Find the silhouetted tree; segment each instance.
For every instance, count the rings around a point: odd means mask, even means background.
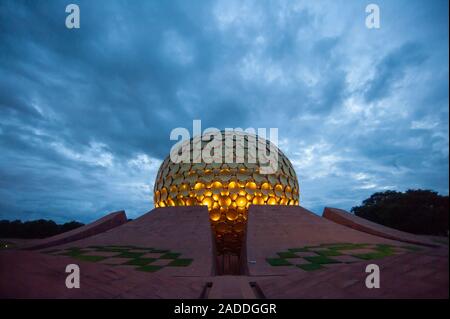
[[[84,225],[84,224],[74,221],[69,222],[61,225],[56,224],[53,220],[45,220],[41,219],[39,220],[22,222],[19,220],[10,221],[6,220],[0,220],[0,238],[43,238],[51,236],[71,230],[79,227]]]
[[[363,201],[362,205],[354,207],[351,210],[355,215],[383,225],[404,231],[417,234],[440,235],[448,236],[449,208],[449,197],[439,195],[436,191],[420,190],[409,190],[405,192],[389,191],[375,193],[367,199]]]

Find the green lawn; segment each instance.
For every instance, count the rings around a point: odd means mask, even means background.
[[[342,256],[343,254],[337,250],[330,249],[328,250],[318,251],[314,251],[318,254],[324,256]]]
[[[174,259],[178,258],[181,254],[179,253],[175,253],[170,252],[166,253],[164,255],[160,256],[160,259]]]
[[[288,252],[279,252],[277,253],[280,258],[298,258],[298,256],[294,253],[290,251],[286,251]]]
[[[272,266],[288,266],[293,265],[290,262],[285,259],[279,258],[267,258],[266,261]]]
[[[138,252],[140,253],[134,252],[125,251],[116,256],[114,257],[123,258],[138,258],[145,254],[145,252]]]
[[[304,259],[305,259],[312,263],[317,264],[327,264],[340,263],[340,261],[329,258],[325,256],[312,256],[310,257],[304,257]]]
[[[175,259],[171,261],[168,265],[168,266],[179,267],[184,267],[188,266],[192,263],[192,259],[184,258],[185,259],[179,258],[181,259]]]

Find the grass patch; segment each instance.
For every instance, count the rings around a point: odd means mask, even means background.
[[[394,249],[395,247],[395,246],[387,244],[377,244],[375,249],[381,251],[389,251]]]
[[[328,249],[330,250],[316,251],[314,252],[322,256],[342,256],[343,254],[337,250],[336,250]]]
[[[277,255],[281,258],[285,259],[286,258],[298,258],[298,256],[294,253],[290,251],[286,251],[288,252],[278,252]]]
[[[308,264],[296,265],[296,267],[300,268],[306,271],[312,271],[324,268],[319,264],[313,263]]]
[[[154,253],[166,253],[170,251],[168,250],[154,249],[153,249],[149,252]]]
[[[175,253],[170,252],[166,253],[161,256],[160,255],[160,259],[174,259],[178,258],[181,254],[179,253]]]
[[[279,258],[267,258],[266,261],[272,266],[288,266],[293,265],[290,262],[285,259]]]
[[[124,265],[130,265],[143,266],[148,264],[156,260],[155,258],[136,258],[131,260],[130,260],[123,264]]]
[[[133,259],[138,258],[145,254],[144,252],[140,253],[134,252],[123,251],[123,252],[116,256],[113,257],[126,258],[131,258]]]
[[[169,266],[180,267],[184,267],[188,266],[192,263],[192,259],[185,258],[183,259],[175,259],[171,261],[168,265]]]
[[[160,266],[154,265],[147,265],[145,266],[144,266],[136,268],[137,270],[147,272],[154,272],[159,270],[164,267]]]
[[[320,264],[327,264],[340,263],[340,261],[329,258],[325,256],[319,255],[321,256],[302,257],[305,259],[311,262],[311,263]]]
[[[79,256],[75,256],[75,258],[81,260],[81,261],[96,262],[101,261],[107,258],[108,257],[100,256],[94,256],[78,255]]]

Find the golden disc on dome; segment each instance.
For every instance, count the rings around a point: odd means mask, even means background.
[[[246,174],[239,173],[235,176],[237,176],[238,180],[242,181],[246,181],[250,179],[250,176]]]
[[[227,182],[231,180],[233,176],[232,177],[231,173],[229,169],[222,169],[219,174],[218,177],[219,180],[223,182]]]
[[[279,197],[282,197],[284,195],[283,190],[283,186],[280,184],[276,184],[274,188],[275,195]]]
[[[295,187],[295,180],[294,179],[290,177],[289,179],[288,177],[288,182],[292,189],[293,188]]]
[[[168,193],[166,188],[164,186],[161,190],[161,197],[160,195],[161,201],[165,201],[167,199]]]
[[[236,198],[236,203],[238,207],[245,207],[247,203],[247,201],[246,197],[242,196],[240,196]]]
[[[226,218],[231,221],[236,220],[238,217],[238,213],[236,209],[230,208],[226,211]]]
[[[266,182],[261,185],[261,193],[265,195],[268,195],[272,193],[272,185],[271,187],[270,183]]]
[[[285,194],[287,198],[291,199],[292,197],[292,190],[290,186],[286,186],[285,189]]]
[[[210,190],[208,189],[207,188],[203,194],[204,195],[202,196],[211,197],[213,196],[213,192]]]
[[[185,202],[186,206],[193,206],[197,204],[197,202],[195,198],[191,197],[190,197],[188,198],[187,198]]]
[[[230,197],[228,196],[220,196],[218,202],[221,207],[227,207],[231,205],[232,201]]]
[[[257,186],[255,182],[251,181],[250,181],[246,183],[245,187],[245,191],[249,194],[254,194],[254,193],[257,188]]]
[[[213,221],[219,221],[221,216],[221,213],[219,208],[212,208],[212,210],[210,212],[210,219]]]
[[[261,175],[258,173],[254,173],[252,176],[256,183],[260,184],[266,182],[267,182],[267,178],[263,175]]]
[[[164,181],[164,186],[169,189],[170,185],[171,187],[172,182],[172,178],[171,176],[167,176]]]
[[[274,185],[278,183],[279,183],[279,181],[277,177],[273,174],[269,174],[271,175],[268,175],[268,179],[270,183],[270,184]]]
[[[212,208],[213,200],[211,197],[204,197],[202,201],[202,205],[207,206],[209,207],[207,208]]]
[[[173,185],[171,186],[170,187],[170,193],[175,193],[175,195],[178,191],[177,186]]]
[[[177,198],[175,202],[176,204],[176,206],[185,206],[185,201],[181,198]]]
[[[203,193],[205,190],[205,184],[200,182],[197,182],[194,186],[194,191],[197,193]]]
[[[234,181],[231,181],[228,185],[228,189],[231,195],[232,194],[237,194],[239,192],[240,188],[238,183]]]
[[[263,205],[264,203],[264,198],[261,196],[255,196],[253,199],[252,203],[256,205]]]
[[[211,188],[210,188],[213,194],[220,194],[223,188],[223,186],[221,182],[217,181],[216,181],[211,184]]]

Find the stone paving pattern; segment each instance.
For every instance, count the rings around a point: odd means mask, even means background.
[[[285,207],[279,206],[250,206],[247,226],[246,245],[245,244],[248,263],[248,274],[253,276],[270,275],[284,275],[288,273],[297,271],[291,267],[273,267],[267,263],[266,259],[274,256],[277,252],[281,252],[289,248],[321,245],[325,244],[348,243],[383,244],[399,246],[406,244],[362,232],[346,227],[323,218],[299,206],[289,206]]]
[[[189,267],[176,267],[165,268],[159,271],[170,273],[174,275],[195,276],[209,276],[214,274],[213,245],[213,239],[211,233],[211,226],[209,220],[207,207],[195,207],[177,207],[157,208],[146,214],[121,226],[91,237],[56,247],[60,249],[66,249],[71,247],[75,247],[83,249],[95,246],[113,246],[113,245],[154,248],[176,252],[193,260]],[[153,258],[149,256],[146,258]]]
[[[403,253],[422,250],[422,248],[415,246],[397,246],[385,244],[343,243],[338,243],[334,244],[326,244],[314,246],[307,246],[296,248],[290,248],[284,251],[275,253],[276,255],[265,259],[270,265],[275,267],[284,266],[289,266],[296,267],[305,271],[314,271],[342,263],[348,264],[362,261],[363,260],[375,260]]]
[[[119,266],[131,266],[140,271],[153,272],[158,271],[166,267],[188,267],[192,262],[192,258],[182,258],[180,253],[162,249],[128,246],[113,245],[111,246],[91,246],[83,248],[73,247],[62,249],[55,249],[42,252],[46,254],[67,256],[83,261],[98,262],[108,265]]]

